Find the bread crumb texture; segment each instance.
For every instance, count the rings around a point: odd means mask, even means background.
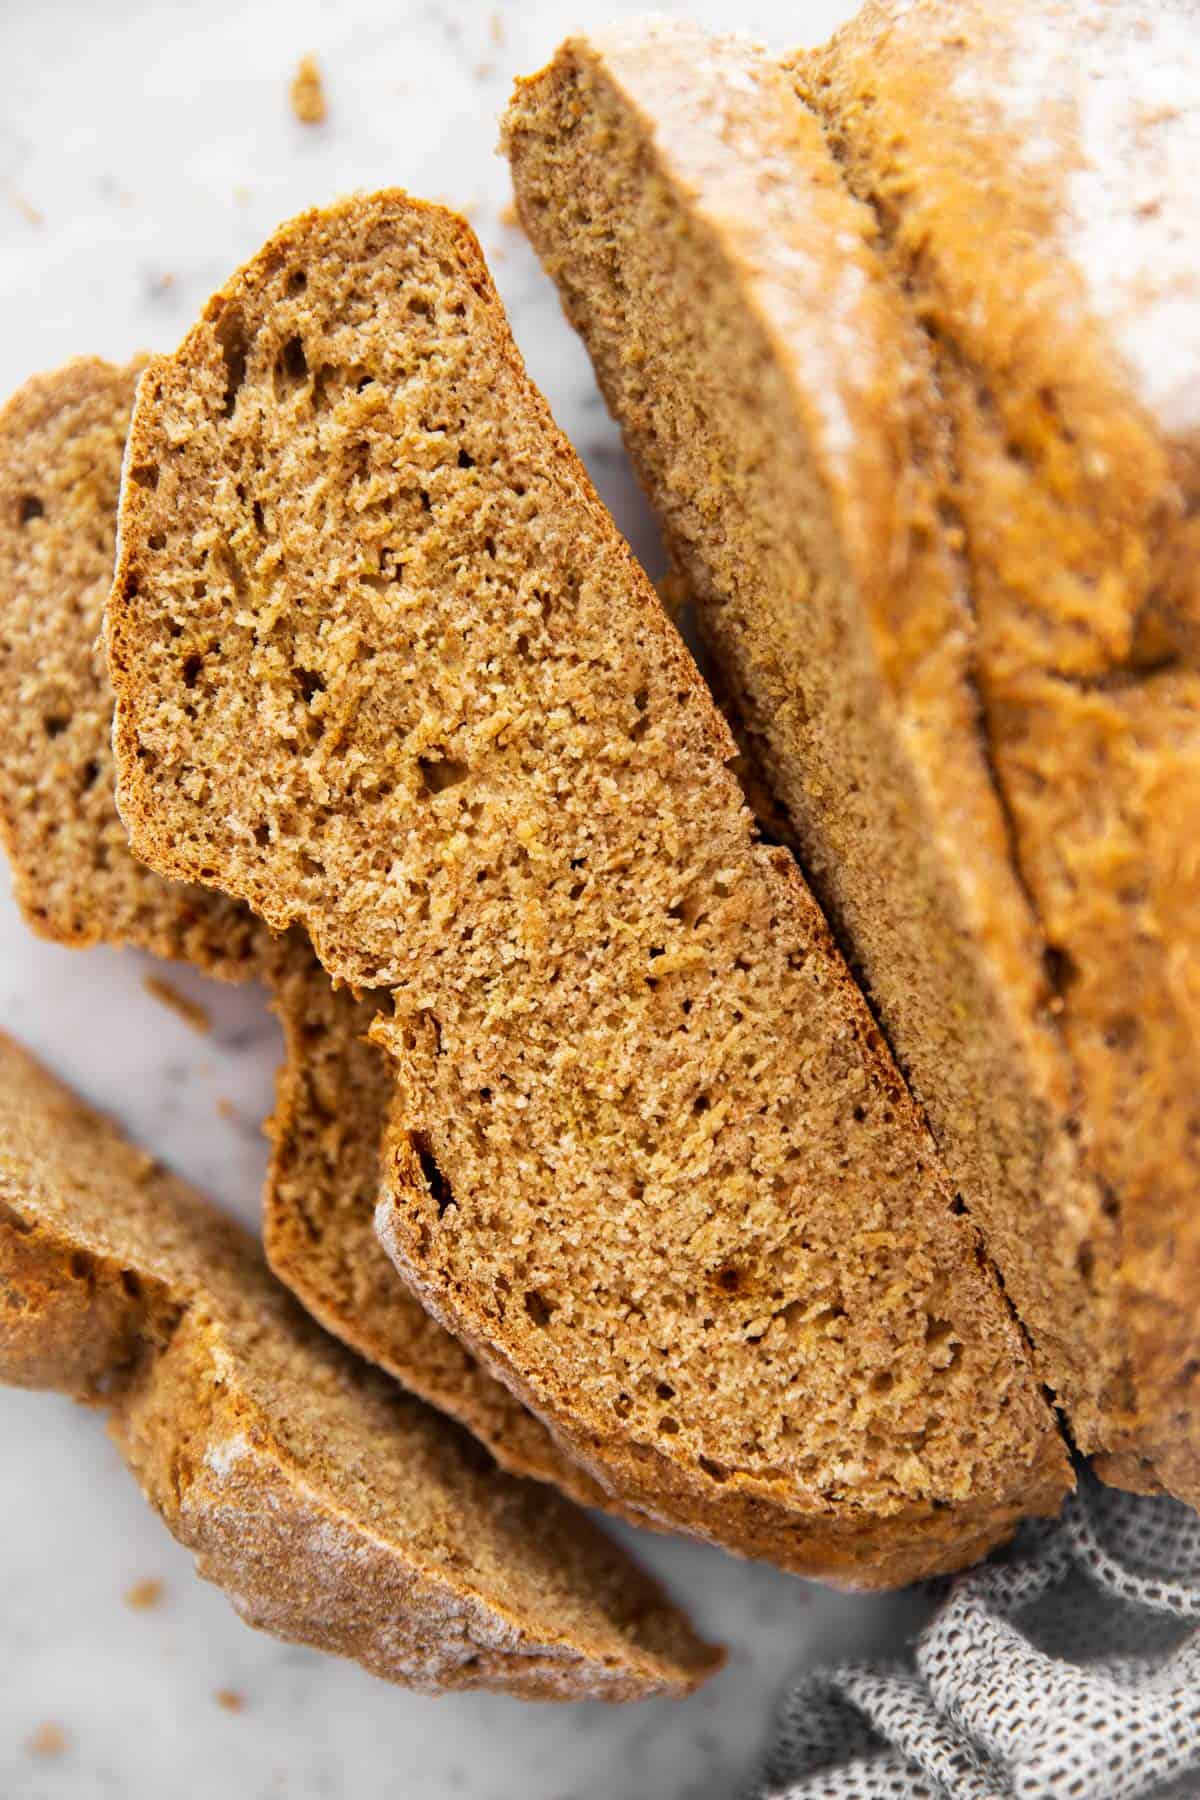
[[[633,1505],[729,1544],[848,1581],[893,1582],[973,1558],[1026,1511],[1054,1510],[1067,1478],[1060,1444],[1016,1331],[897,1073],[789,855],[760,842],[729,766],[737,750],[675,632],[524,373],[472,233],[455,217],[392,192],[306,215],[285,228],[211,302],[176,356],[153,362],[139,392],[121,504],[121,553],[108,617],[122,809],[136,851],[162,871],[223,885],[280,927],[299,921],[336,979],[390,990],[392,1011],[374,1028],[399,1077],[379,1227],[394,1259],[436,1314],[477,1349],[612,1491]]]
[[[653,1584],[564,1500],[499,1473],[473,1440],[325,1338],[269,1274],[252,1239],[124,1139],[8,1039],[0,1049],[0,1376],[19,1385],[53,1387],[109,1408],[111,1434],[158,1512],[247,1621],[289,1639],[354,1657],[377,1675],[429,1690],[481,1686],[544,1698],[629,1698],[690,1690],[717,1660]]]

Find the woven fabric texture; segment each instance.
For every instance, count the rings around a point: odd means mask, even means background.
[[[845,1665],[804,1675],[784,1700],[773,1743],[745,1800],[1131,1800],[1200,1798],[1200,1515],[1170,1499],[1140,1497],[1105,1488],[1085,1472],[1056,1524],[1027,1524],[1009,1550],[939,1589],[944,1597],[907,1663]]]

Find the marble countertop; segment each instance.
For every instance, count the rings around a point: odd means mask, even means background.
[[[209,292],[287,215],[349,189],[397,183],[467,209],[489,255],[528,363],[652,575],[662,559],[584,358],[524,240],[502,220],[509,184],[493,144],[511,75],[538,67],[567,30],[643,10],[614,0],[526,0],[508,5],[391,0],[11,0],[0,11],[0,392],[80,351],[119,357],[175,343]],[[346,1663],[280,1644],[246,1629],[154,1519],[93,1415],[55,1398],[0,1390],[0,1794],[8,1800],[376,1800],[406,1795],[474,1800],[719,1800],[737,1790],[785,1675],[800,1662],[882,1647],[912,1620],[912,1600],[853,1601],[696,1545],[624,1534],[691,1604],[702,1629],[731,1646],[729,1668],[687,1704],[533,1707],[484,1695],[429,1700],[386,1686]],[[235,1212],[255,1218],[279,1038],[260,992],[231,992],[174,969],[170,980],[208,1008],[213,1029],[201,1036],[146,989],[150,960],[129,952],[74,953],[33,939],[0,881],[0,1021],[142,1141]],[[844,0],[810,0],[807,8],[763,0],[693,0],[684,10],[711,26],[735,24],[775,43],[822,36],[850,9]],[[299,57],[316,52],[330,101],[327,124],[307,129],[292,119],[285,96]],[[147,1580],[164,1584],[157,1605],[137,1610],[125,1596]]]

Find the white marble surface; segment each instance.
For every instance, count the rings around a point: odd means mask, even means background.
[[[158,0],[0,0],[0,393],[80,350],[124,357],[138,347],[170,347],[210,290],[288,214],[351,188],[397,183],[470,209],[531,366],[636,547],[656,573],[656,543],[579,350],[526,246],[499,218],[508,193],[505,166],[494,156],[495,122],[513,72],[535,69],[567,30],[640,10],[615,0],[499,5],[391,0]],[[911,1617],[911,1603],[846,1600],[698,1546],[642,1538],[637,1548],[688,1598],[703,1628],[731,1645],[729,1669],[690,1703],[624,1709],[528,1707],[482,1695],[431,1700],[386,1687],[349,1665],[277,1644],[244,1628],[152,1517],[94,1417],[54,1398],[0,1391],[0,1795],[6,1800],[382,1800],[405,1795],[493,1800],[719,1800],[737,1788],[784,1675],[799,1662],[881,1643]],[[260,1124],[269,1108],[278,1037],[257,992],[232,992],[174,973],[212,1012],[213,1033],[200,1037],[145,991],[146,958],[119,952],[72,953],[32,939],[3,891],[0,895],[0,1022],[226,1206],[253,1219],[265,1159]],[[687,10],[707,24],[740,26],[779,44],[823,35],[848,8],[841,0],[810,0],[806,8],[760,0],[692,0]],[[287,111],[286,87],[300,54],[312,49],[325,70],[331,117],[321,129],[301,128]],[[149,1577],[166,1583],[160,1606],[136,1613],[122,1602],[130,1584]],[[62,1729],[64,1750],[37,1756],[29,1741],[48,1722]],[[224,1711],[214,1696],[228,1688],[245,1699],[241,1712]]]

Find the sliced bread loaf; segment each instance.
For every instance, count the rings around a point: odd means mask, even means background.
[[[552,1482],[583,1503],[613,1506],[594,1481],[557,1447],[544,1427],[431,1318],[400,1281],[373,1234],[379,1151],[392,1086],[384,1057],[364,1042],[375,1006],[333,989],[300,932],[278,939],[247,908],[217,891],[167,880],[135,859],[115,808],[112,751],[112,694],[100,640],[103,607],[112,581],[120,468],[141,360],[122,370],[97,359],[80,359],[29,382],[0,412],[0,822],[20,906],[35,929],[66,944],[130,944],[226,979],[260,978],[272,989],[286,1039],[272,1130],[275,1152],[264,1196],[264,1246],[273,1269],[326,1328],[476,1433],[505,1469]]]
[[[853,1583],[892,1583],[973,1558],[1023,1513],[1054,1508],[1068,1474],[1020,1337],[945,1183],[931,1143],[789,855],[761,844],[728,765],[736,749],[675,632],[526,376],[471,232],[452,215],[391,192],[307,215],[283,229],[211,302],[177,354],[149,366],[131,429],[108,638],[122,813],[137,852],[166,873],[220,883],[281,927],[298,920],[337,978],[391,990],[395,1016],[375,1028],[399,1072],[380,1229],[394,1257],[437,1315],[473,1344],[617,1495],[664,1518],[742,1549]]]
[[[1200,1505],[1200,1203],[1196,1150],[1200,1129],[1200,634],[1200,22],[1194,4],[1075,0],[873,0],[818,58],[794,60],[797,88],[823,119],[850,186],[874,211],[880,252],[925,329],[951,430],[975,628],[973,663],[989,754],[1011,826],[1013,859],[1044,938],[1046,1005],[1071,1083],[1053,1125],[1073,1145],[1096,1198],[1077,1251],[1078,1281],[1057,1283],[1051,1304],[1069,1324],[1081,1302],[1080,1354],[1111,1371],[1098,1418],[1080,1409],[1087,1444],[1111,1451],[1103,1472],[1131,1486],[1159,1486]],[[1005,1275],[1019,1305],[1029,1258],[1018,1255]],[[1069,1404],[1084,1376],[1076,1361],[1061,1382]]]
[[[468,1436],[326,1339],[269,1274],[253,1241],[72,1095],[7,1038],[0,1037],[0,1380],[58,1389],[109,1408],[111,1434],[152,1503],[249,1624],[354,1658],[378,1676],[430,1690],[480,1685],[538,1698],[630,1698],[689,1692],[720,1660],[645,1576],[564,1500],[499,1473]]]
[[[521,215],[589,349],[756,748],[792,818],[805,862],[870,995],[1082,1447],[1110,1452],[1106,1470],[1143,1484],[1167,1439],[1174,1491],[1195,1497],[1186,1448],[1200,1411],[1187,1395],[1195,1363],[1193,1159],[1184,1152],[1196,1098],[1189,937],[1167,897],[1189,891],[1182,836],[1168,844],[1166,794],[1185,817],[1196,723],[1191,673],[1081,687],[1039,674],[1034,617],[1082,656],[1125,617],[1116,591],[1149,545],[1146,463],[1118,506],[1082,494],[1082,463],[1098,449],[1107,493],[1127,484],[1129,412],[1099,401],[1068,266],[1032,195],[1042,181],[973,109],[1000,31],[1021,35],[1028,7],[870,6],[827,56],[780,71],[755,47],[684,26],[642,25],[565,46],[547,72],[519,86],[505,130]],[[1000,644],[978,579],[1002,550],[1023,573]],[[1070,453],[1050,429],[1060,376],[1092,420]],[[998,435],[1010,385],[1024,425],[989,463],[977,438],[989,406]],[[968,314],[985,341],[990,373],[959,367],[954,332]],[[1089,40],[1081,9],[1058,10],[1059,47]],[[891,92],[893,49],[922,68],[912,90]],[[832,149],[815,112],[793,103],[796,80],[839,125]],[[1182,538],[1178,510],[1164,562],[1179,593]],[[1078,158],[1053,118],[1048,139],[1065,168]],[[1112,41],[1100,54],[1119,85],[1124,63]],[[1113,196],[1129,195],[1132,177],[1112,166]],[[1153,1000],[1151,967],[1175,990]],[[1167,519],[1174,503],[1161,481],[1153,491]],[[1135,896],[1157,860],[1153,898]]]

